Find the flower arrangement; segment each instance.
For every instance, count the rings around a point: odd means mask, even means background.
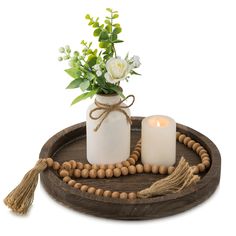
[[[107,8],[108,15],[103,23],[100,23],[98,16],[96,19],[87,14],[85,18],[89,21],[88,25],[94,28],[93,36],[98,37],[99,49],[92,49],[92,42],[89,43],[83,40],[81,43],[83,47],[82,52],[75,51],[71,52],[70,46],[61,47],[58,51],[62,54],[58,59],[59,61],[68,60],[70,68],[65,70],[73,79],[67,87],[67,89],[81,88],[82,93],[72,101],[72,105],[90,97],[92,97],[96,94],[117,94],[124,98],[122,87],[120,87],[120,83],[123,79],[127,81],[132,74],[139,75],[134,69],[138,68],[141,64],[138,56],[134,56],[130,58],[128,53],[124,59],[123,59],[117,55],[116,48],[116,44],[124,42],[117,37],[123,31],[119,23],[115,23],[115,21],[119,16],[117,11]]]

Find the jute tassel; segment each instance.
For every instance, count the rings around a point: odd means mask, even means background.
[[[20,214],[26,214],[33,201],[34,193],[36,187],[38,182],[38,174],[47,168],[47,164],[45,160],[46,159],[41,159],[36,163],[35,167],[26,173],[21,182],[14,190],[10,192],[6,198],[4,199],[4,203],[10,208],[11,208],[13,212]]]
[[[180,191],[187,187],[191,186],[191,185],[196,183],[200,180],[200,176],[193,174],[193,169],[189,166],[188,162],[182,157],[178,165],[172,174],[168,176],[153,183],[150,187],[145,189],[138,192],[137,195],[140,198],[147,198],[156,196],[165,195],[171,193],[175,193]]]

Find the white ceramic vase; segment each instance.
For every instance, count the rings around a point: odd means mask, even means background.
[[[87,146],[87,159],[89,163],[94,164],[113,164],[121,162],[127,159],[130,154],[130,124],[127,120],[126,116],[122,112],[118,111],[111,111],[106,118],[102,121],[101,125],[97,131],[94,130],[102,119],[102,117],[97,120],[91,119],[90,112],[98,106],[94,103],[88,107],[87,114],[86,124]],[[111,105],[115,104],[121,101],[120,96],[116,95],[96,95],[96,99],[99,103]],[[93,116],[98,117],[104,110],[98,110],[93,112]],[[130,116],[130,112],[129,108],[123,108],[126,113]],[[122,106],[126,105],[123,102],[121,105]]]

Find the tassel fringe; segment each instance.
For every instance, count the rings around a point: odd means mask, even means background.
[[[178,165],[172,174],[166,177],[155,182],[149,187],[145,189],[138,192],[137,195],[140,198],[147,198],[157,196],[164,195],[172,193],[176,193],[184,189],[185,188],[197,183],[200,179],[201,178],[193,173],[193,169],[189,166],[188,162],[182,157]]]
[[[26,214],[33,201],[34,196],[34,192],[38,182],[38,174],[47,168],[47,164],[45,159],[39,159],[34,168],[27,172],[18,186],[8,194],[8,196],[4,199],[4,203],[10,208],[11,208],[13,212],[20,214]]]

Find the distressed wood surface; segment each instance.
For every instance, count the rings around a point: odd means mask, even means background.
[[[189,209],[199,204],[209,198],[215,190],[220,180],[221,159],[219,151],[212,141],[202,134],[190,128],[183,125],[177,124],[177,130],[191,137],[205,147],[211,156],[212,162],[208,171],[201,175],[201,179],[198,184],[179,193],[146,199],[125,200],[108,198],[87,193],[82,192],[71,187],[64,183],[52,169],[48,169],[41,174],[41,181],[44,187],[49,194],[58,201],[69,207],[82,212],[102,217],[117,219],[143,219],[158,218],[175,214]],[[86,163],[86,129],[85,122],[64,129],[49,139],[43,147],[40,154],[40,158],[53,157],[53,159],[61,162],[72,159]],[[79,182],[93,186],[111,190],[122,191],[137,191],[147,187],[158,179],[163,178],[163,175],[147,174],[146,173],[107,179],[79,179]],[[183,144],[177,143],[177,162],[182,155],[188,160],[191,165],[199,163],[199,157],[192,151],[184,146]],[[142,117],[133,117],[132,132],[131,137],[132,149],[141,135],[141,123]]]

